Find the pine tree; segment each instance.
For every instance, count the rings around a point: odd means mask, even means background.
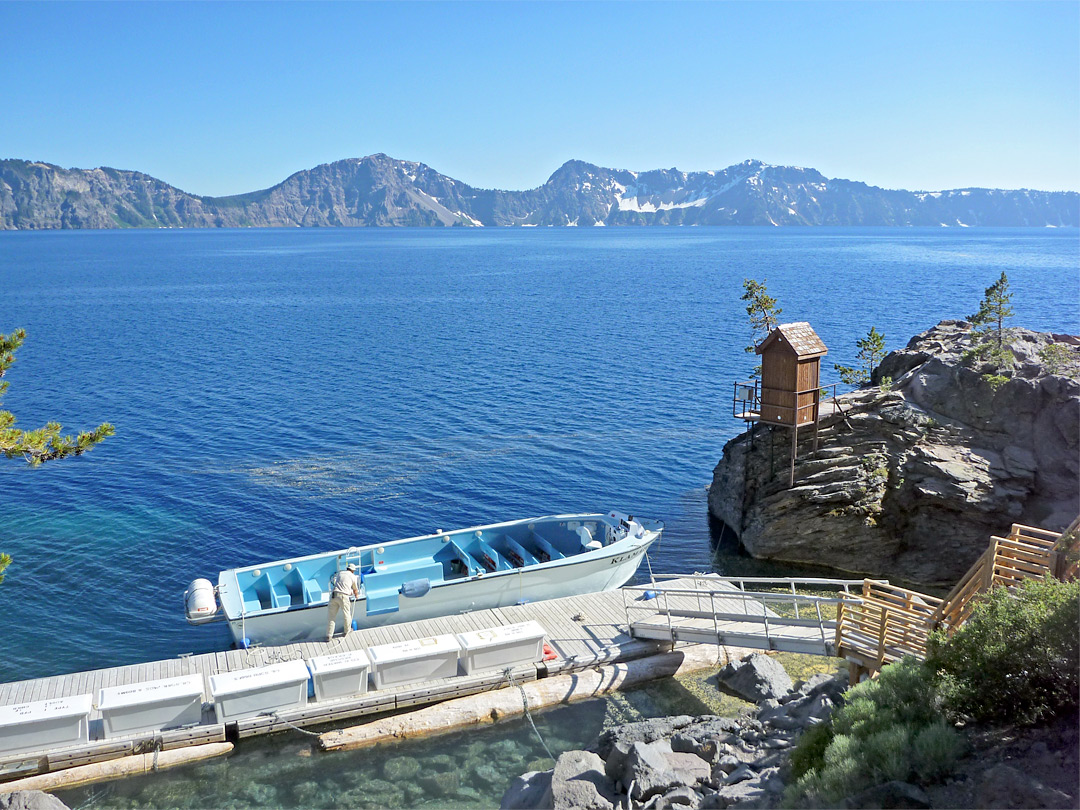
[[[1008,370],[1013,366],[1014,356],[1004,343],[1009,333],[1004,323],[1015,314],[1010,305],[1011,297],[1007,275],[1003,270],[999,279],[986,290],[977,312],[967,318],[973,324],[972,338],[973,346],[967,356],[978,357],[995,365],[998,370]],[[1002,381],[1001,375],[983,375],[992,381]]]
[[[104,422],[92,431],[79,433],[76,437],[61,435],[62,425],[53,421],[36,430],[23,431],[14,427],[16,419],[10,412],[0,410],[0,453],[9,458],[23,457],[31,466],[37,466],[46,461],[82,454],[114,433],[113,425]],[[0,378],[2,378],[15,361],[14,353],[22,344],[25,338],[25,330],[16,329],[9,335],[0,334]],[[0,583],[3,582],[5,570],[13,560],[8,554],[0,553]],[[10,384],[6,381],[0,381],[0,399]]]
[[[115,434],[112,424],[104,423],[90,432],[81,432],[76,437],[61,435],[62,426],[55,422],[48,422],[44,427],[30,431],[23,431],[14,427],[15,418],[9,411],[0,411],[0,451],[8,458],[22,457],[32,466],[37,466],[46,461],[82,454],[106,438]],[[22,344],[25,338],[25,330],[17,329],[9,335],[0,334],[0,379],[4,376],[15,360],[14,353]],[[5,393],[9,382],[0,382],[0,399]]]
[[[777,305],[776,299],[768,295],[766,287],[767,278],[760,282],[750,279],[743,279],[744,293],[740,299],[747,302],[746,311],[748,315],[752,333],[752,344],[744,348],[747,353],[754,353],[758,343],[780,324],[778,319],[783,310]],[[754,372],[755,377],[760,374],[761,366],[757,365]]]
[[[866,337],[856,341],[856,345],[859,350],[857,357],[859,368],[848,367],[837,364],[833,366],[839,373],[843,382],[850,385],[860,385],[870,380],[873,370],[885,356],[885,337],[872,326]]]

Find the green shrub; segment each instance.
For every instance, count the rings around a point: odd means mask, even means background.
[[[1080,706],[1080,582],[1064,583],[1054,580],[1045,581],[1028,580],[1013,591],[998,587],[979,599],[969,620],[949,639],[937,633],[931,639],[928,665],[937,673],[939,691],[947,709],[983,721],[1029,724]]]
[[[844,705],[835,710],[828,725],[814,728],[803,734],[792,754],[793,783],[785,793],[785,802],[790,805],[832,806],[846,796],[870,786],[895,779],[906,780],[914,774],[928,773],[927,778],[938,778],[924,757],[932,756],[934,750],[958,751],[959,743],[951,747],[941,741],[940,728],[945,728],[958,742],[959,736],[945,722],[937,706],[932,671],[911,657],[902,661],[883,668],[878,677],[859,684],[846,692]]]
[[[965,741],[953,727],[941,719],[919,731],[912,739],[912,761],[914,769],[920,780],[927,782],[939,781],[950,773],[955,762],[965,752]]]
[[[911,750],[913,731],[912,727],[904,724],[890,726],[869,736],[861,743],[862,748],[861,755],[872,778],[870,784],[899,780],[906,780],[912,771]]]
[[[1061,374],[1066,373],[1073,361],[1073,357],[1072,353],[1065,344],[1057,343],[1052,343],[1045,346],[1039,350],[1039,356],[1048,371],[1052,374]]]
[[[824,752],[832,741],[834,735],[831,723],[822,723],[810,728],[800,736],[798,745],[792,752],[791,758],[792,776],[797,779],[811,771],[820,768],[824,765]]]

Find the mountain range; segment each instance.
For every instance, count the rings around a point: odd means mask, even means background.
[[[298,172],[269,189],[227,197],[195,196],[141,172],[108,168],[66,169],[51,164],[21,160],[0,160],[0,229],[44,229],[164,227],[553,226],[684,225],[978,226],[1080,226],[1080,193],[975,188],[928,192],[883,189],[855,181],[827,178],[814,169],[770,165],[752,159],[719,171],[683,172],[672,168],[640,172],[604,168],[577,160],[566,162],[540,187],[524,191],[480,189],[441,174],[426,165],[379,155],[342,160]]]

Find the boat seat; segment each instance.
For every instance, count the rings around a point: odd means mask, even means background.
[[[311,603],[322,601],[328,596],[317,580],[313,578],[305,579],[303,584],[304,588],[304,597],[306,602]]]
[[[486,570],[471,554],[460,547],[455,541],[451,541],[450,545],[458,557],[468,568],[467,576],[473,576]]]
[[[401,581],[397,576],[391,577],[384,581],[380,581],[382,575],[374,574],[365,579],[366,615],[370,616],[393,612],[399,609],[399,590]]]
[[[511,570],[513,567],[506,558],[491,546],[477,537],[470,546],[469,555],[480,564],[481,571],[485,573],[493,573],[504,570]],[[494,565],[493,571],[489,571],[483,560],[484,554],[488,557]]]
[[[277,606],[302,605],[305,601],[305,583],[300,571],[294,568],[278,581],[274,586],[274,596]]]
[[[496,547],[513,567],[517,567],[512,555],[519,557],[523,567],[539,564],[534,554],[526,549],[519,543],[508,535],[503,535],[495,544]]]
[[[242,590],[242,596],[245,612],[254,612],[280,607],[278,597],[271,585],[268,573],[264,573]]]
[[[538,548],[547,553],[551,561],[564,559],[565,555],[559,551],[549,542],[533,530],[532,536]]]
[[[431,561],[425,564],[413,561],[411,567],[387,572],[382,571],[364,576],[364,583],[367,615],[375,615],[397,611],[399,607],[399,591],[404,581],[428,578],[432,583],[442,581],[442,564]]]

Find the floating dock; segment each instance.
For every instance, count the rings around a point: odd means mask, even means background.
[[[314,642],[192,655],[145,663],[0,684],[0,708],[35,702],[92,696],[86,740],[39,750],[0,755],[0,793],[13,779],[144,753],[221,742],[300,727],[323,725],[361,716],[394,711],[508,686],[507,673],[499,669],[467,674],[460,668],[456,676],[386,688],[336,700],[308,701],[306,705],[220,724],[212,702],[202,704],[202,722],[171,730],[153,730],[105,740],[103,715],[96,703],[99,690],[195,675],[203,678],[204,696],[212,696],[210,679],[216,675],[407,641],[448,634],[467,633],[534,621],[544,629],[547,644],[557,657],[551,660],[514,666],[509,674],[518,684],[555,674],[585,669],[600,664],[637,659],[671,647],[671,642],[633,637],[627,621],[626,602],[645,598],[641,591],[618,590],[523,604],[356,631],[330,642]],[[659,587],[689,586],[689,581],[673,580]]]

